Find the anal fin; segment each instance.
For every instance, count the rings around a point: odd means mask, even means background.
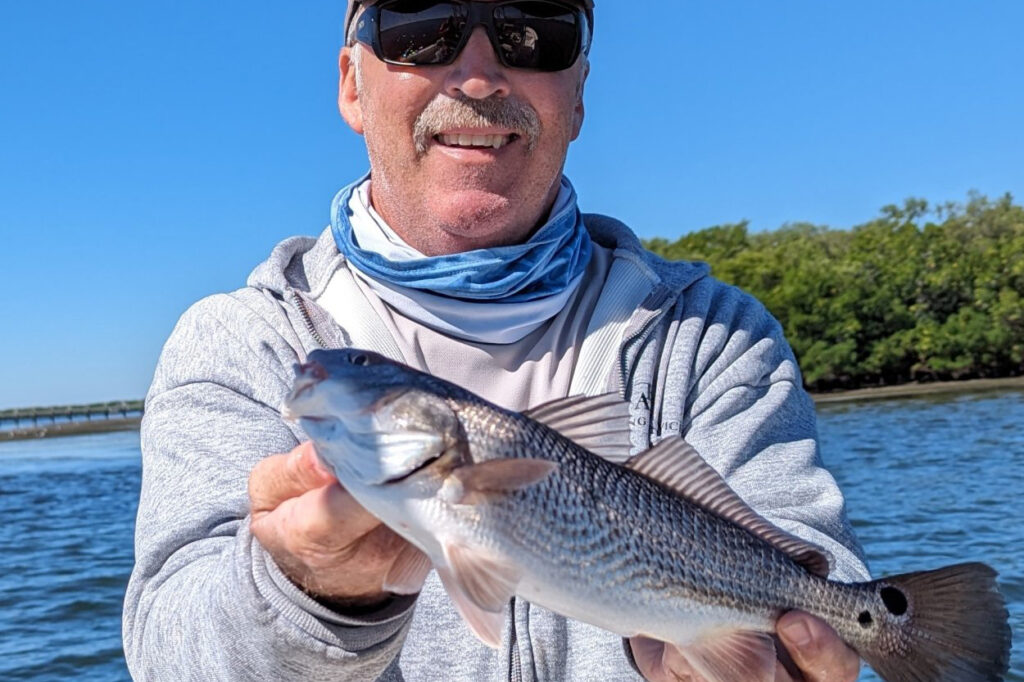
[[[643,635],[634,636],[628,641],[638,669],[649,679],[658,680],[692,680],[695,672],[703,682],[773,682],[776,675],[776,652],[773,638],[765,632],[731,630],[711,633],[697,641],[684,645],[674,645]]]
[[[771,682],[775,679],[776,663],[777,657],[773,639],[768,633],[743,630],[736,630],[710,634],[699,641],[680,648],[682,654],[694,669],[708,682]]]

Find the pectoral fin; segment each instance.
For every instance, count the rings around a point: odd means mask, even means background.
[[[532,486],[544,480],[558,468],[558,464],[552,461],[528,458],[509,458],[482,462],[458,468],[451,475],[461,487],[461,492],[453,502],[457,504],[475,504],[493,497]]]

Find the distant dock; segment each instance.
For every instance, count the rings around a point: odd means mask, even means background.
[[[0,410],[0,441],[28,439],[55,436],[83,434],[138,429],[143,411],[143,401],[136,400],[62,406],[21,408]]]

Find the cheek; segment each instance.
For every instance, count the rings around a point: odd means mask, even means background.
[[[368,137],[379,143],[395,143],[401,138],[402,129],[406,127],[407,115],[400,106],[396,106],[394,102],[384,98],[369,98],[369,111],[364,108]],[[411,122],[407,125],[411,130]]]
[[[540,86],[535,84],[524,92],[533,93],[531,103],[537,111],[543,126],[543,135],[552,142],[559,141],[569,142],[574,136],[579,125],[579,83],[578,76],[568,74],[554,83],[547,82]]]
[[[397,77],[382,86],[363,93],[362,102],[366,142],[371,154],[377,151],[395,153],[406,149],[411,153],[414,147],[413,132],[415,121],[431,99],[417,81],[409,77]]]

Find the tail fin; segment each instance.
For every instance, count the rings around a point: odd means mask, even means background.
[[[874,646],[860,652],[875,671],[888,682],[923,682],[935,680],[980,681],[1001,680],[1008,668],[1011,636],[1006,605],[997,588],[994,569],[979,563],[967,563],[931,571],[910,573],[877,580],[874,584],[886,610],[886,627]]]

